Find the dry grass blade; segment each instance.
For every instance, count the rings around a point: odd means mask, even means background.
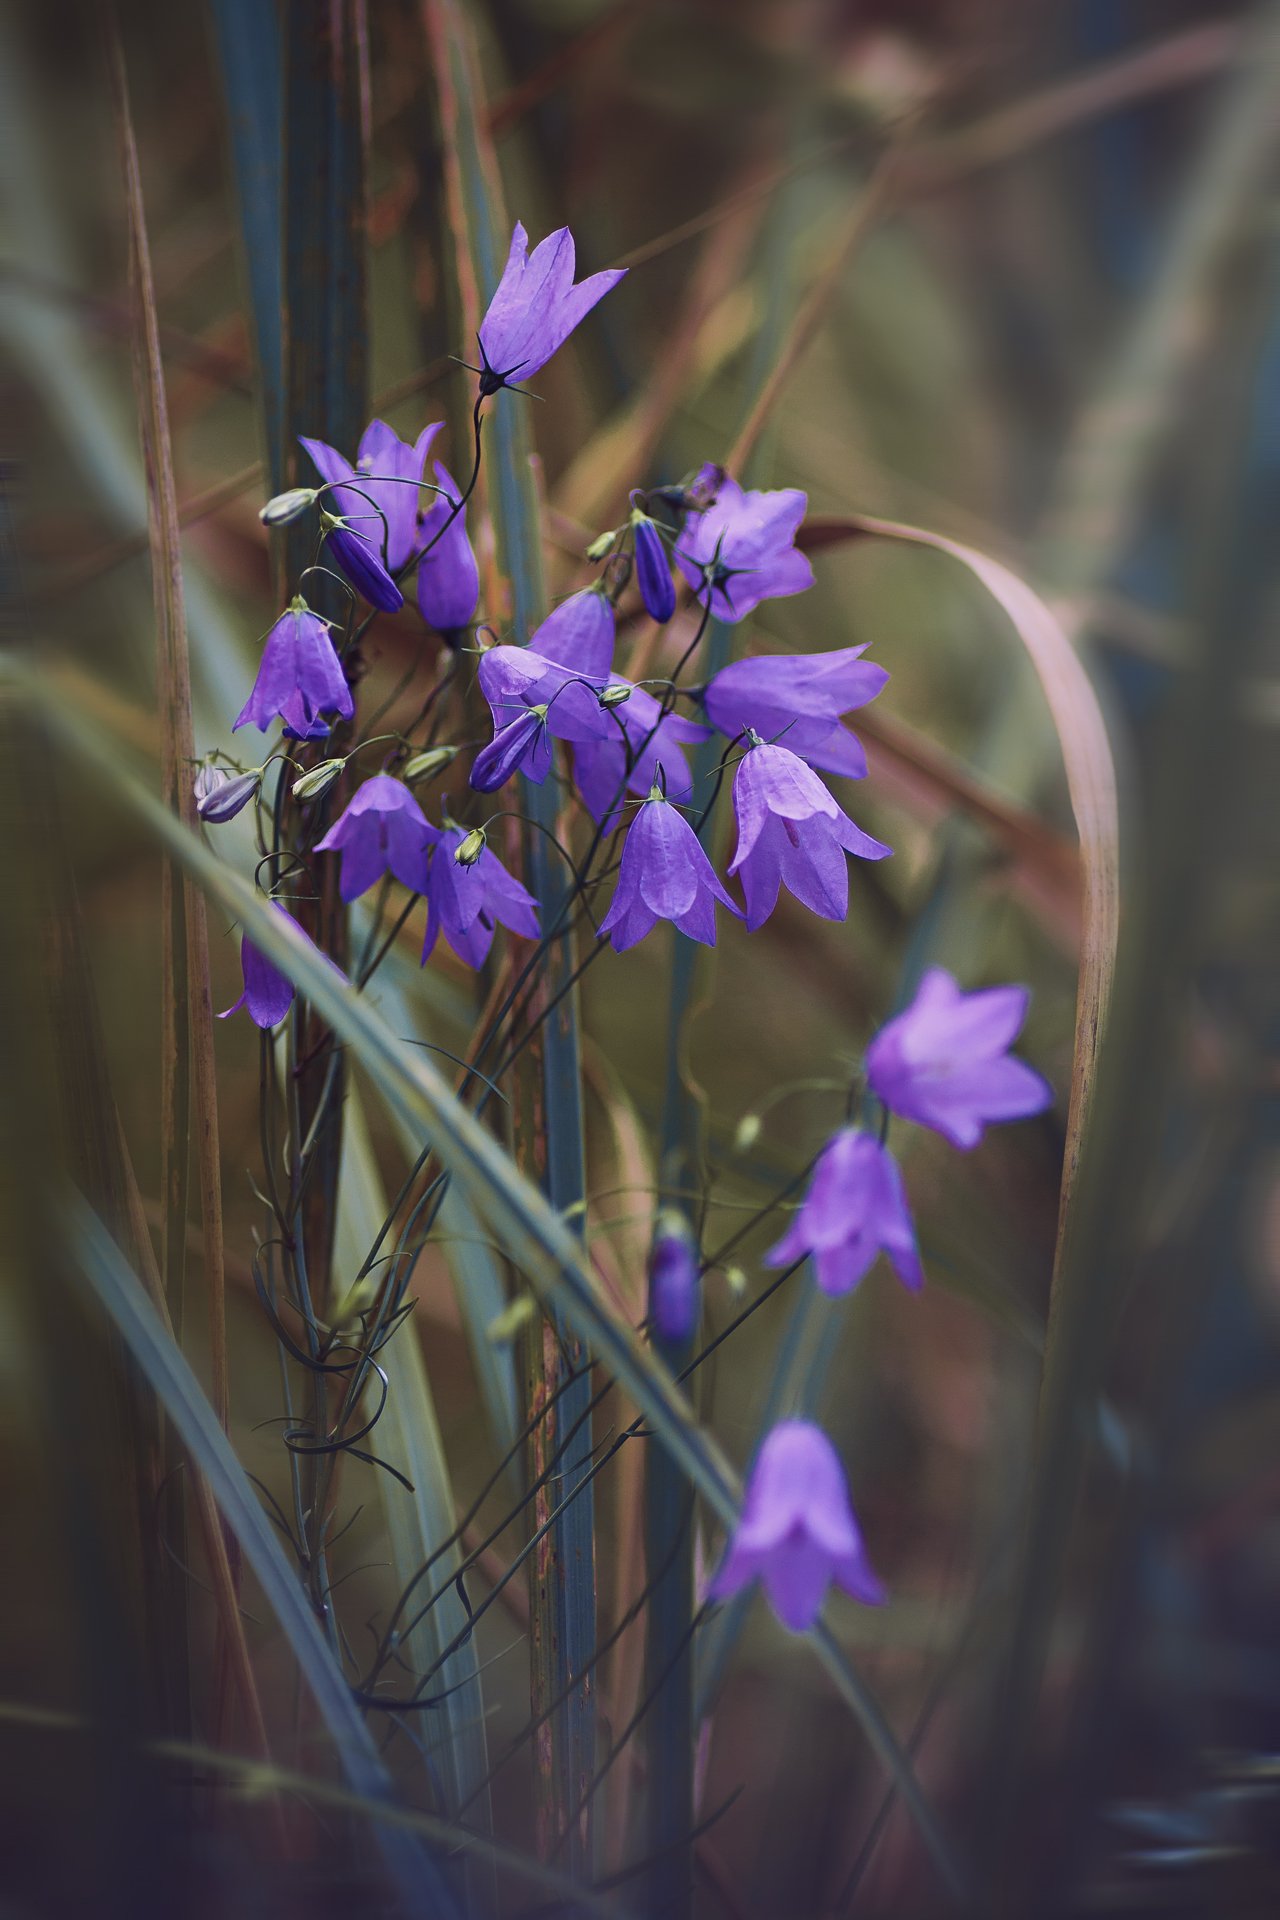
[[[815,546],[843,538],[870,537],[909,543],[947,554],[966,568],[1006,613],[1039,678],[1057,733],[1079,840],[1082,922],[1072,1077],[1059,1210],[1054,1282],[1060,1269],[1064,1235],[1095,1083],[1098,1057],[1114,980],[1119,927],[1119,825],[1115,769],[1105,722],[1090,679],[1061,623],[1033,590],[1009,568],[976,549],[939,534],[905,524],[858,514],[810,523]]]

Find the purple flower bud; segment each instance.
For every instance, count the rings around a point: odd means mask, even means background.
[[[1021,986],[1005,986],[965,994],[947,971],[935,967],[926,973],[911,1005],[883,1028],[867,1049],[867,1085],[890,1110],[940,1133],[960,1150],[976,1146],[987,1124],[1023,1118],[1045,1110],[1053,1101],[1053,1089],[1035,1070],[1007,1053],[1023,1024],[1030,994]]]
[[[496,791],[522,767],[529,780],[541,785],[550,769],[552,752],[545,705],[525,709],[514,719],[497,731],[492,741],[477,754],[470,775],[472,789],[484,792]]]
[[[339,566],[351,584],[370,605],[387,612],[397,611],[403,604],[403,594],[381,561],[378,550],[371,538],[348,521],[325,514],[326,539]]]
[[[638,943],[662,919],[670,919],[681,932],[702,943],[714,946],[716,937],[714,903],[717,899],[739,918],[742,913],[721,884],[691,825],[655,786],[628,829],[613,899],[597,933],[609,936],[615,951],[621,952]]]
[[[246,938],[242,939],[241,952],[243,991],[238,1001],[217,1016],[226,1019],[244,1007],[256,1025],[265,1030],[277,1025],[289,1011],[296,994],[293,982]],[[309,937],[282,905],[273,899],[269,904],[293,926],[301,938],[317,952]],[[333,962],[328,961],[339,978],[346,979]]]
[[[437,497],[420,524],[420,547],[424,548],[418,569],[418,605],[424,621],[439,632],[448,635],[468,627],[474,618],[479,598],[479,570],[466,528],[465,508],[454,510],[462,494],[440,461],[434,463],[435,476],[448,497]]]
[[[360,438],[356,467],[327,443],[305,438],[300,441],[329,488],[322,500],[336,514],[356,523],[381,558],[385,549],[386,567],[394,574],[409,562],[418,546],[419,491],[426,455],[443,422],[431,423],[410,447],[380,420],[373,420]]]
[[[859,1284],[881,1251],[886,1253],[904,1286],[914,1291],[924,1284],[914,1228],[900,1172],[892,1155],[871,1135],[845,1127],[831,1138],[817,1160],[806,1198],[787,1233],[766,1255],[766,1264],[775,1268],[789,1265],[809,1254],[814,1257],[819,1288],[830,1295],[846,1294]]]
[[[265,641],[259,669],[252,692],[233,725],[233,730],[251,722],[263,733],[279,719],[300,739],[314,738],[320,714],[328,710],[349,719],[354,713],[354,701],[325,623],[299,595],[273,626]],[[320,723],[318,737],[327,737],[330,728]]]
[[[316,844],[317,851],[342,850],[340,893],[345,902],[358,898],[388,871],[413,893],[426,892],[428,848],[440,838],[439,830],[429,824],[407,786],[389,775],[376,775],[363,784],[333,827]]]
[[[707,1590],[713,1598],[727,1598],[759,1578],[764,1581],[774,1613],[791,1632],[807,1631],[817,1619],[832,1581],[864,1604],[881,1604],[887,1595],[869,1563],[851,1504],[844,1469],[829,1439],[815,1424],[791,1419],[773,1427],[764,1439],[748,1479],[743,1509],[721,1565]]]
[[[590,310],[624,275],[625,269],[600,272],[574,286],[575,247],[567,226],[546,237],[529,257],[527,231],[517,221],[503,274],[478,333],[485,368],[480,381],[480,394],[490,394],[517,377],[530,377],[544,365]]]
[[[649,1314],[655,1337],[667,1347],[683,1347],[693,1335],[700,1314],[701,1270],[696,1243],[684,1215],[671,1208],[659,1213],[649,1260]]]
[[[231,820],[253,799],[259,788],[263,770],[258,769],[233,777],[220,768],[208,768],[203,771],[210,777],[205,794],[200,793],[201,775],[196,778],[197,813],[206,824],[222,824]]]
[[[738,829],[737,848],[727,873],[741,875],[747,906],[747,930],[755,931],[772,913],[782,884],[820,917],[842,921],[848,912],[848,871],[845,852],[869,859],[886,858],[893,850],[864,832],[848,817],[803,760],[780,745],[766,745],[754,737],[735,774],[733,800]]]
[[[474,833],[448,819],[431,857],[427,889],[428,915],[422,960],[427,961],[441,932],[456,955],[468,965],[478,969],[488,956],[497,923],[530,938],[538,934],[537,904],[523,886],[510,875],[492,850],[482,843],[473,859],[459,859],[459,855],[470,851]]]
[[[635,519],[635,557],[637,581],[642,601],[651,618],[660,623],[665,623],[673,616],[676,606],[676,592],[663,542],[653,520],[637,515]]]

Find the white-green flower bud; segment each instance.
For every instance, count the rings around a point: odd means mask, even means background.
[[[412,785],[432,778],[449,766],[456,757],[459,750],[457,746],[441,745],[426,749],[410,758],[401,769],[401,777],[408,784]]]
[[[319,798],[333,785],[345,768],[346,760],[340,757],[324,759],[298,777],[291,786],[291,793],[294,800],[307,801]]]
[[[479,860],[486,845],[486,835],[483,828],[475,828],[455,847],[453,857],[458,864],[465,867],[471,867]]]
[[[598,696],[600,706],[609,709],[620,705],[629,698],[633,689],[630,685],[613,685],[604,689]]]
[[[259,512],[260,521],[269,526],[286,525],[297,519],[313,505],[317,497],[315,488],[297,487],[273,497]]]

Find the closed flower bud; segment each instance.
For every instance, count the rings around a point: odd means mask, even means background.
[[[600,705],[607,709],[617,707],[630,698],[634,688],[628,683],[613,684],[605,689],[598,695]]]
[[[742,1153],[747,1151],[758,1141],[762,1128],[762,1122],[759,1114],[749,1113],[740,1120],[735,1133],[734,1142],[735,1151]]]
[[[226,776],[222,769],[209,769],[209,773],[223,773],[223,779],[202,798],[197,793],[197,812],[203,821],[210,824],[222,824],[234,818],[256,795],[262,779],[262,769],[255,769],[247,773],[233,777]]]
[[[475,828],[455,847],[453,857],[457,864],[466,867],[474,866],[479,860],[486,847],[486,835],[483,828]]]
[[[660,623],[670,620],[676,609],[676,593],[670,567],[661,537],[654,522],[638,512],[633,515],[636,575],[642,601],[651,618]]]
[[[433,778],[449,766],[456,757],[459,750],[456,746],[442,745],[427,749],[411,757],[401,769],[401,778],[410,785]]]
[[[287,525],[297,519],[314,504],[318,494],[314,488],[297,487],[273,497],[259,512],[260,521],[269,526]]]
[[[666,1346],[681,1347],[693,1336],[699,1318],[701,1269],[696,1242],[684,1215],[673,1209],[665,1209],[658,1215],[649,1262],[649,1311],[655,1337]]]
[[[346,763],[345,757],[326,758],[306,771],[292,784],[291,793],[294,800],[309,801],[321,797],[334,783],[344,770]]]
[[[617,536],[616,530],[610,530],[599,535],[586,549],[586,559],[591,562],[597,562],[605,558],[609,552]]]

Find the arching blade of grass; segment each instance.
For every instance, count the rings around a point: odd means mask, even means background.
[[[439,1159],[547,1307],[559,1311],[586,1347],[624,1386],[654,1432],[651,1441],[672,1453],[713,1513],[728,1527],[736,1521],[742,1493],[736,1476],[713,1437],[698,1427],[683,1396],[626,1322],[604,1302],[578,1237],[451,1091],[429,1060],[406,1048],[362,995],[358,995],[248,883],[230,871],[124,767],[120,750],[82,720],[64,693],[12,655],[0,656],[0,683],[37,705],[49,733],[98,777],[102,788],[138,817],[314,1005],[364,1069],[388,1107],[418,1138],[431,1140]],[[945,1838],[914,1783],[908,1759],[877,1731],[872,1738],[919,1823],[922,1838],[947,1885],[960,1879]],[[856,1714],[859,1697],[845,1688],[845,1669],[820,1637],[814,1646]]]
[[[73,1189],[66,1199],[72,1248],[84,1275],[168,1413],[209,1484],[279,1622],[327,1726],[351,1788],[372,1801],[392,1799],[392,1783],[294,1572],[253,1490],[185,1359],[164,1329],[141,1284],[96,1215]],[[379,1841],[388,1868],[398,1884],[405,1911],[435,1920],[447,1920],[459,1910],[432,1855],[398,1830],[379,1825]]]
[[[429,1379],[412,1319],[379,1350],[379,1363],[387,1379],[387,1401],[374,1433],[376,1451],[409,1477],[412,1492],[384,1472],[375,1476],[390,1540],[397,1587],[403,1590],[456,1527],[456,1507]],[[484,1703],[475,1636],[459,1645],[444,1659],[433,1693],[440,1694],[440,1706],[430,1714],[431,1744],[445,1788],[447,1810],[453,1811],[476,1795],[471,1822],[484,1834],[492,1830],[488,1789],[478,1793],[488,1775]],[[387,1216],[387,1203],[357,1085],[348,1087],[338,1204],[336,1258],[339,1275],[355,1274],[378,1235]],[[466,1626],[466,1615],[459,1597],[450,1591],[423,1616],[405,1642],[409,1661],[416,1670],[426,1672]],[[431,1587],[445,1587],[456,1572],[462,1555],[456,1546],[436,1562]],[[474,1887],[474,1905],[480,1914],[497,1910],[496,1888],[491,1873]],[[437,1751],[436,1729],[446,1736]]]
[[[555,1433],[582,1425],[560,1469],[560,1494],[583,1488],[553,1527],[538,1555],[533,1583],[532,1677],[535,1714],[553,1700],[564,1701],[550,1720],[550,1773],[539,1772],[544,1846],[564,1838],[569,1866],[589,1877],[594,1869],[593,1811],[583,1794],[595,1767],[594,1686],[587,1669],[596,1643],[594,1493],[586,1479],[592,1455],[589,1373],[564,1384],[581,1359],[574,1330],[553,1302],[546,1336],[526,1343],[533,1396],[556,1399],[555,1412],[539,1425],[532,1452],[555,1447]],[[453,0],[423,0],[423,19],[434,62],[446,172],[446,195],[456,252],[461,304],[469,334],[498,284],[509,234],[468,12]],[[530,463],[531,444],[524,403],[506,406],[516,395],[499,393],[486,421],[490,486],[500,564],[508,576],[516,637],[526,639],[546,612],[541,540],[541,511]],[[580,1224],[585,1193],[585,1158],[577,993],[568,988],[533,1049],[542,1066],[542,1137],[533,1140],[535,1158],[551,1205]],[[522,784],[522,803],[534,824],[527,844],[527,877],[546,926],[556,921],[568,896],[569,882],[551,840],[556,828],[556,784]],[[545,993],[553,1001],[574,975],[574,943],[567,931],[547,955]]]

